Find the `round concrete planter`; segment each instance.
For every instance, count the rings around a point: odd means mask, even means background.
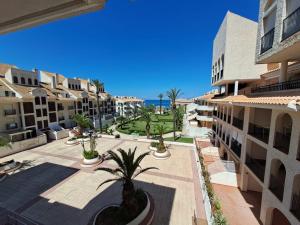
[[[135,219],[125,225],[149,225],[152,223],[154,216],[154,202],[151,196],[147,193],[146,192],[147,200],[147,204],[145,208]],[[93,225],[96,225],[96,222],[99,215],[106,209],[113,206],[119,206],[115,204],[112,204],[101,209],[96,215],[93,222]]]
[[[161,160],[166,159],[168,159],[171,155],[169,151],[167,149],[165,152],[161,153],[157,151],[154,151],[153,154],[154,158]]]
[[[101,163],[102,162],[99,156],[98,157],[91,159],[87,159],[83,158],[81,165],[83,167],[93,167]]]
[[[158,150],[157,147],[148,146],[150,147],[148,148],[152,151],[157,151]]]

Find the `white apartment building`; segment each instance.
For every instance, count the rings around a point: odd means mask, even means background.
[[[135,97],[131,96],[115,96],[116,108],[116,115],[120,116],[129,117],[133,115],[134,115],[134,113],[144,105],[144,101]]]
[[[266,69],[266,65],[255,65],[255,51],[257,32],[257,23],[228,11],[217,33],[213,43],[212,73],[211,80],[212,86],[220,86],[220,94],[232,94],[240,89],[244,87],[245,83],[258,79],[260,74]]]
[[[260,204],[260,219],[264,225],[300,225],[300,64],[298,60],[300,56],[300,51],[297,56],[291,49],[297,49],[299,43],[295,40],[299,32],[292,35],[289,44],[273,44],[273,47],[261,54],[261,49],[256,48],[256,60],[261,63],[269,63],[266,70],[262,72],[254,70],[252,71],[258,79],[248,81],[232,95],[228,92],[222,96],[218,95],[211,99],[210,102],[216,104],[217,112],[214,116],[216,122],[213,126],[214,133],[213,137],[215,144],[219,146],[222,157],[226,160],[234,161],[239,173],[239,188],[243,191],[254,191],[260,194],[257,200]],[[269,1],[261,0],[260,17],[257,40],[257,46],[261,46],[261,24],[268,26],[269,22],[263,15],[265,10],[266,15],[271,15],[274,9],[277,13],[283,4],[288,4],[289,12],[291,6],[296,6],[300,1]],[[239,73],[241,78],[235,79],[249,78],[243,67],[235,66],[235,70]],[[227,80],[224,73],[224,83],[231,83],[231,79]],[[274,41],[278,42],[278,34],[276,30]],[[241,22],[237,27],[244,27]],[[300,20],[299,13],[298,15],[297,24]],[[284,16],[276,17],[276,21]],[[277,24],[274,29],[279,29]],[[249,64],[254,61],[249,59]],[[243,38],[243,35],[235,38]],[[242,57],[247,51],[240,55]]]
[[[69,135],[64,129],[72,128],[76,125],[71,118],[77,113],[87,115],[93,122],[97,128],[98,122],[98,113],[96,101],[95,86],[87,80],[67,78],[60,74],[37,70],[31,71],[23,70],[11,65],[0,64],[0,114],[2,119],[0,121],[0,134],[10,139],[13,144],[13,151],[17,151],[27,149],[47,142],[46,134],[49,139],[60,139]],[[115,112],[115,101],[108,93],[104,92],[104,88],[102,86],[100,96],[100,107],[103,123],[113,119]],[[1,154],[7,154],[6,151],[1,151]],[[7,149],[10,155],[12,150]]]

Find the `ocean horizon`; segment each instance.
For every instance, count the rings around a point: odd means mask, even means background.
[[[148,99],[149,100],[144,100],[145,107],[146,106],[152,105],[159,106],[160,106],[160,100],[156,100],[158,99],[154,100]],[[162,100],[162,106],[166,108],[169,108],[170,106],[170,100]]]

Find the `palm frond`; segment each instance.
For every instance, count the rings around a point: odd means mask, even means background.
[[[126,168],[122,160],[119,156],[119,155],[114,152],[111,150],[108,151],[109,157],[108,156],[107,160],[112,160],[117,163],[117,164],[120,168],[124,170],[125,173]]]
[[[118,178],[113,178],[115,179],[109,179],[101,183],[97,188],[97,190],[103,185],[110,182],[116,181],[120,181],[122,179]]]
[[[160,170],[156,167],[147,167],[149,168],[145,168],[138,171],[133,177],[134,178],[143,173],[149,170],[155,169]]]

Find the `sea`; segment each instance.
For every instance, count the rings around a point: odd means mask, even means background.
[[[144,102],[145,106],[153,105],[158,106],[160,106],[160,100],[145,100]],[[170,108],[170,100],[162,100],[162,106],[165,108]]]

